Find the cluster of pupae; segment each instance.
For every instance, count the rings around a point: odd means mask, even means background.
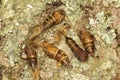
[[[70,63],[70,61],[68,57],[64,52],[64,51],[58,48],[52,44],[47,41],[44,41],[36,43],[36,39],[40,34],[44,32],[48,29],[62,22],[63,20],[64,22],[65,16],[65,11],[62,9],[58,9],[54,11],[50,14],[49,14],[48,18],[47,18],[43,21],[42,25],[38,25],[34,26],[32,30],[31,29],[31,34],[30,34],[26,43],[22,51],[23,52],[25,53],[27,57],[25,58],[22,57],[22,53],[21,56],[21,58],[24,59],[26,59],[29,63],[33,70],[36,68],[37,64],[37,54],[35,50],[36,45],[37,46],[41,46],[45,52],[47,56],[51,58],[56,60],[57,62],[57,66],[63,65],[68,66]],[[79,61],[83,62],[88,60],[88,56],[91,55],[89,56],[94,56],[94,51],[95,47],[94,42],[94,38],[92,34],[87,30],[85,29],[83,29],[78,32],[78,35],[83,45],[84,49],[80,48],[78,44],[71,38],[64,35],[65,37],[66,43],[70,49],[74,54]],[[66,26],[70,25],[68,24],[69,25],[64,25]]]

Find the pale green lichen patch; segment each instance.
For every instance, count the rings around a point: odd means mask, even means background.
[[[2,5],[0,9],[1,13],[0,14],[0,18],[5,19],[5,18],[9,18],[14,16],[14,12],[12,8],[13,6],[13,1],[11,0],[2,0],[1,4],[2,2]]]
[[[10,66],[14,66],[14,62],[17,61],[19,53],[18,55],[18,48],[17,50],[18,46],[18,43],[16,41],[17,39],[13,36],[9,37],[9,38],[6,42],[5,47],[4,45],[3,51],[6,55],[7,57],[8,55]]]
[[[42,3],[40,2],[42,1],[34,0],[35,1],[31,0],[24,0],[26,1],[23,0],[21,1],[13,1],[15,2],[14,7],[16,19],[19,19],[16,21],[23,22],[30,22],[28,23],[32,22],[31,19],[32,17],[30,16],[33,16],[39,13],[40,13],[41,10],[44,9],[44,5],[46,4]],[[21,14],[21,12],[22,12],[22,13]]]
[[[103,39],[106,44],[111,44],[113,40],[114,40],[116,36],[115,31],[114,29],[107,31],[107,28],[111,26],[113,19],[114,18],[110,17],[106,19],[104,12],[99,12],[101,13],[96,14],[96,21],[92,19],[89,20],[93,20],[91,22],[91,26],[87,26],[91,28],[93,32],[92,33],[96,35],[97,35]],[[98,21],[98,22],[97,23],[97,21]]]

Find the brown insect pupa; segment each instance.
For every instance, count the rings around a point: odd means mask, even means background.
[[[83,45],[85,49],[90,56],[94,56],[95,46],[94,41],[94,37],[90,32],[85,29],[84,29],[80,31],[79,30],[78,35],[79,37],[82,42]]]
[[[47,55],[49,57],[53,59],[57,60],[57,66],[62,66],[60,65],[68,66],[70,62],[68,56],[61,50],[54,46],[54,45],[49,43],[45,41],[43,41],[42,44],[43,48]]]
[[[81,48],[79,46],[73,39],[69,37],[64,37],[66,38],[66,42],[69,47],[74,54],[77,58],[79,61],[84,62],[82,61],[87,61],[88,60],[88,56],[85,51]]]
[[[43,23],[44,30],[49,28],[60,23],[64,20],[65,16],[65,11],[62,9],[61,9],[54,11],[51,16],[50,14],[48,17]]]
[[[21,58],[27,60],[29,62],[30,66],[32,66],[33,71],[37,65],[37,54],[33,47],[28,45],[27,44],[24,48],[24,50],[23,50],[26,55],[26,57],[22,57],[22,53],[21,55]]]

